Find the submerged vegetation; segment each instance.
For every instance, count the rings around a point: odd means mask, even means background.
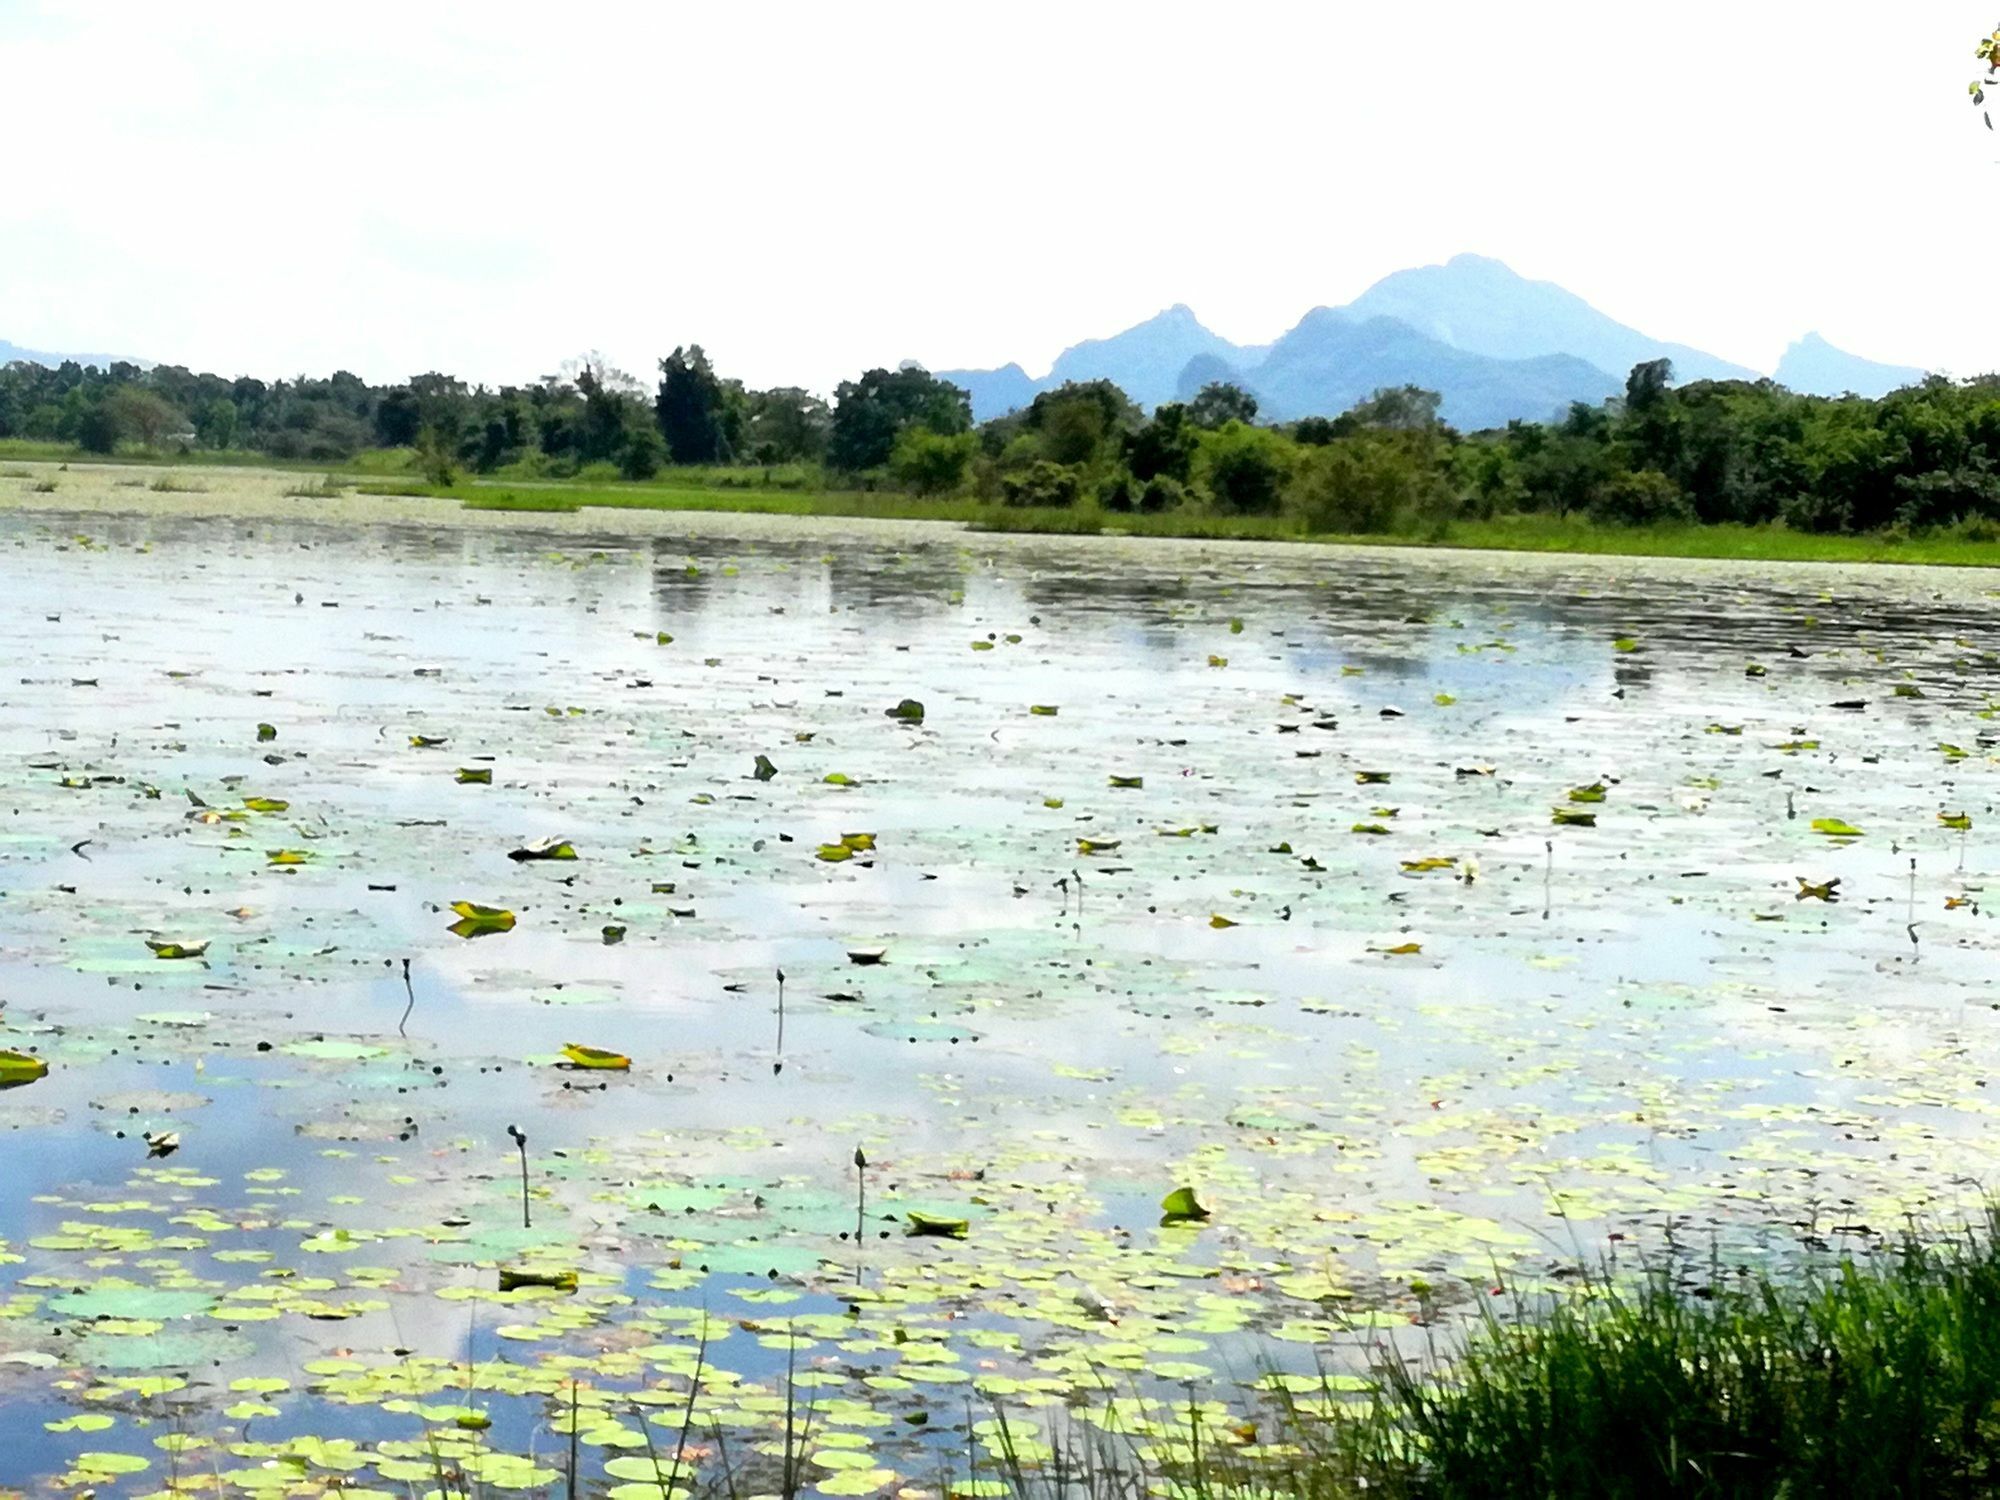
[[[1879,1425],[1878,1461],[1948,1492],[1982,1440],[1987,1242],[1904,1258],[1904,1223],[1950,1228],[1993,1161],[1988,817],[1998,706],[1974,687],[1997,608],[1974,577],[1883,572],[1854,579],[1528,558],[1230,550],[772,524],[335,526],[355,497],[282,496],[301,476],[201,471],[207,495],[150,494],[146,471],[76,465],[62,494],[132,499],[155,515],[0,514],[11,579],[0,635],[20,663],[0,769],[5,805],[0,1100],[11,1187],[0,1207],[0,1404],[24,1445],[7,1472],[105,1495],[757,1496],[1259,1495],[1742,1492],[1851,1460],[1812,1424]],[[1687,1387],[1671,1420],[1603,1442],[1676,1367]],[[226,520],[243,486],[268,492],[252,524]],[[749,497],[808,507],[824,497],[777,486]]]
[[[756,391],[719,375],[699,346],[673,350],[654,389],[589,357],[531,386],[486,390],[434,372],[388,388],[348,376],[270,383],[119,364],[108,370],[16,364],[0,371],[0,442],[22,457],[135,452],[190,462],[251,457],[401,477],[486,507],[560,509],[582,504],[785,510],[771,495],[797,495],[808,511],[978,520],[1005,529],[1444,541],[1568,538],[1590,550],[1623,550],[1619,535],[1645,536],[1648,549],[1735,556],[1734,546],[1697,540],[1709,528],[1733,528],[1771,556],[1799,550],[1791,536],[1978,546],[2000,542],[2000,378],[1926,381],[1877,399],[1800,396],[1767,380],[1676,383],[1666,360],[1635,366],[1620,398],[1481,433],[1460,433],[1440,421],[1438,396],[1413,387],[1380,391],[1348,411],[1259,426],[1255,398],[1223,382],[1147,412],[1107,380],[1073,383],[1037,395],[1027,407],[975,428],[965,392],[917,368],[868,371],[825,400],[798,387]]]

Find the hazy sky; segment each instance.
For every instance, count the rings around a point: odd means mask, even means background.
[[[0,189],[0,337],[37,348],[108,350],[238,374],[350,369],[379,380],[437,367],[489,383],[530,379],[587,347],[642,375],[675,342],[701,341],[727,374],[824,388],[867,365],[915,357],[934,367],[1021,361],[1038,375],[1061,347],[1185,301],[1223,335],[1269,340],[1315,304],[1344,302],[1387,271],[1475,250],[1564,285],[1637,328],[1764,369],[1810,327],[1858,354],[1966,373],[1988,369],[2000,150],[1965,99],[1974,43],[2000,16],[1996,0],[1692,0],[1643,8],[1594,0],[1486,4],[1066,3],[532,4],[0,3],[0,61],[13,143]]]

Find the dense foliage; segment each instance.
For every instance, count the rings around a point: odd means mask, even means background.
[[[666,465],[820,465],[849,485],[976,499],[1006,506],[1150,513],[1184,509],[1225,517],[1267,517],[1312,533],[1439,533],[1455,519],[1529,513],[1629,525],[1736,523],[1851,533],[1965,524],[2000,528],[2000,376],[1959,383],[1936,378],[1877,399],[1804,397],[1768,381],[1702,381],[1677,386],[1665,360],[1636,366],[1621,398],[1572,408],[1558,419],[1463,435],[1441,422],[1437,395],[1414,388],[1382,390],[1344,414],[1260,427],[1254,397],[1223,383],[1147,413],[1107,380],[1073,383],[1039,394],[1028,407],[975,428],[964,391],[918,368],[875,369],[839,386],[831,403],[799,388],[755,390],[719,375],[701,346],[684,346],[661,361],[654,390],[590,356],[532,385],[486,389],[434,372],[381,388],[348,373],[278,382],[195,374],[181,367],[10,365],[0,371],[0,438],[41,439],[106,454],[128,444],[151,452],[246,451],[281,460],[339,464],[369,449],[404,450],[406,466],[441,484],[465,472],[523,477],[649,478]]]

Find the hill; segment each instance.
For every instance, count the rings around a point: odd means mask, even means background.
[[[1777,383],[1800,393],[1827,396],[1852,394],[1873,398],[1926,379],[1926,372],[1916,368],[1891,365],[1852,355],[1828,343],[1817,333],[1810,333],[1788,348],[1775,373]]]
[[[1416,385],[1442,394],[1441,416],[1466,431],[1502,426],[1511,420],[1545,421],[1561,413],[1572,402],[1596,403],[1623,390],[1624,379],[1574,356],[1557,354],[1521,359],[1495,358],[1449,345],[1396,318],[1355,316],[1343,309],[1317,308],[1274,344],[1264,360],[1241,374],[1242,383],[1259,398],[1261,419],[1286,422],[1310,415],[1336,416],[1382,387]]]
[[[1656,339],[1604,315],[1581,298],[1554,283],[1529,280],[1495,259],[1463,253],[1444,264],[1399,271],[1377,282],[1344,309],[1356,317],[1384,316],[1399,320],[1445,344],[1495,358],[1515,360],[1562,354],[1572,356],[1623,378],[1634,365],[1663,357],[1673,361],[1676,381],[1758,379],[1759,373],[1686,345]]]

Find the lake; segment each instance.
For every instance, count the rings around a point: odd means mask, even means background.
[[[299,520],[1,512],[0,1046],[45,1060],[47,1075],[0,1094],[7,1188],[0,1196],[0,1399],[11,1440],[0,1474],[136,1495],[174,1487],[398,1494],[458,1473],[475,1489],[540,1493],[568,1482],[652,1500],[672,1456],[770,1488],[788,1447],[819,1493],[868,1494],[910,1484],[996,1494],[997,1410],[1029,1453],[1066,1422],[1158,1442],[1181,1410],[1326,1369],[1346,1389],[1494,1297],[1678,1252],[1696,1276],[1776,1265],[1979,1214],[1993,1167],[2000,1016],[1988,909],[2000,607],[1986,574],[972,536],[931,528],[656,518],[648,535],[570,524],[324,526]],[[576,1067],[566,1045],[629,1057],[629,1069]],[[513,913],[467,925],[454,902]]]

